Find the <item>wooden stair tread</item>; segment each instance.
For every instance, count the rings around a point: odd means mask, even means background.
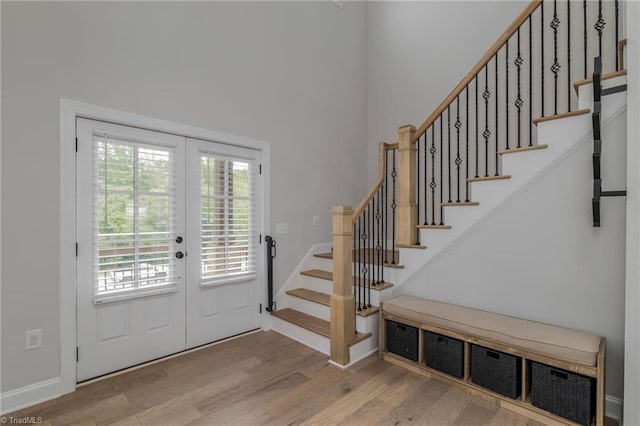
[[[497,180],[501,180],[510,179],[512,175],[502,175],[494,176],[496,175],[492,176],[487,176],[477,177],[467,178],[466,181],[469,182],[479,182]]]
[[[442,230],[446,229],[450,229],[453,227],[450,225],[432,225],[426,224],[428,225],[417,225],[417,228],[424,229],[442,229]]]
[[[525,146],[518,148],[514,148],[506,149],[498,151],[498,154],[502,155],[523,152],[548,148],[548,144],[537,144],[539,145]]]
[[[417,249],[424,249],[428,248],[424,245],[418,244],[402,244],[398,243],[397,242],[396,247],[402,248]]]
[[[315,253],[313,256],[315,257],[327,259],[333,259],[333,252],[324,252],[322,253]]]
[[[377,257],[377,254],[375,254],[375,249],[360,249],[361,256],[364,263],[370,264],[374,264],[374,262],[368,259]],[[327,259],[333,259],[333,252],[327,252],[325,253],[315,253],[314,256],[315,257]],[[404,268],[404,265],[400,264],[393,264],[385,262],[383,265],[384,267],[400,269]],[[392,250],[387,250],[387,254],[388,258],[392,258]],[[396,249],[394,258],[399,260],[399,253]],[[357,249],[352,254],[354,260],[356,257]],[[397,247],[402,247],[402,245],[396,244]]]
[[[358,311],[356,309],[356,314],[359,316],[363,317],[367,317],[371,315],[375,314],[379,312],[379,307],[375,306],[374,306]]]
[[[620,69],[622,70],[606,73],[601,74],[601,81],[623,76],[627,75],[627,69]],[[573,83],[574,89],[577,95],[580,86],[588,84],[592,84],[593,78],[588,78],[576,81]]]
[[[330,301],[331,295],[304,288],[298,288],[291,290],[287,291],[286,294],[306,300],[327,306],[330,306]],[[356,310],[356,314],[359,316],[366,317],[374,314],[379,311],[379,307],[373,306],[359,311]]]
[[[285,308],[271,313],[274,316],[325,337],[330,339],[330,322],[321,319],[290,308]],[[353,340],[348,344],[351,346],[371,336],[371,333],[363,333],[357,332]]]
[[[479,202],[444,202],[439,205],[443,206],[478,206],[479,204]]]
[[[539,117],[532,120],[533,124],[536,125],[539,123],[565,118],[577,116],[587,114],[591,112],[590,109],[582,109],[564,113],[552,115],[551,116]]]
[[[299,288],[295,289],[286,291],[286,294],[317,303],[327,306],[330,306],[330,296],[331,295],[304,288]]]
[[[326,280],[333,281],[333,273],[329,271],[322,270],[316,269],[312,269],[310,270],[302,271],[301,275],[309,276]],[[386,282],[376,285],[371,285],[371,289],[379,291],[392,287],[394,284]],[[370,282],[372,280],[366,280],[366,282]],[[355,276],[354,278],[354,286],[355,284]]]
[[[302,271],[300,275],[304,275],[331,281],[333,280],[333,272],[317,269],[312,269],[310,270]]]
[[[330,338],[330,322],[321,319],[290,308],[285,308],[283,309],[272,312],[271,315],[294,324],[325,337]]]

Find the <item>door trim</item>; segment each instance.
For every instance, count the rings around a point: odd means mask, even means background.
[[[60,375],[61,379],[59,394],[72,393],[76,388],[76,268],[75,245],[77,240],[76,229],[76,118],[85,118],[173,134],[195,139],[202,139],[229,145],[253,149],[261,152],[262,166],[262,177],[259,190],[263,194],[259,208],[262,212],[259,225],[265,235],[269,233],[270,215],[270,144],[264,141],[196,127],[62,98],[60,102],[60,170],[59,182],[60,188],[60,235],[59,239],[60,261]],[[264,312],[261,317],[261,328],[264,317]]]

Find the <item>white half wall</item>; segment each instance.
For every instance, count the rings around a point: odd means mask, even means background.
[[[593,228],[591,204],[593,185],[592,162],[593,143],[587,142],[564,159],[435,262],[427,265],[409,280],[400,293],[413,295],[586,331],[605,336],[607,340],[606,367],[606,392],[608,396],[621,399],[623,394],[625,275],[625,231],[626,201],[624,197],[603,198],[601,204],[601,228]],[[626,171],[626,114],[622,113],[603,129],[603,157],[602,164],[603,190],[617,190],[625,187]],[[617,408],[611,408],[614,416]]]
[[[419,127],[427,117],[451,91],[515,18],[527,5],[527,1],[456,1],[396,2],[368,2],[367,13],[367,170],[368,182],[373,183],[377,174],[378,141],[393,142],[397,140],[397,130],[400,125],[411,124]]]
[[[356,203],[365,191],[365,163],[361,160],[365,147],[366,6],[361,3],[346,3],[342,10],[328,2],[1,2],[2,78],[2,274],[2,361],[0,389],[3,393],[60,377],[59,312],[59,159],[60,97],[211,130],[262,140],[271,143],[271,229],[279,247],[274,274],[276,292],[311,244],[327,240],[331,232],[331,206]],[[43,328],[43,348],[25,352],[25,330]],[[289,235],[274,235],[276,222],[289,223]],[[319,227],[312,227],[312,216],[319,216]]]

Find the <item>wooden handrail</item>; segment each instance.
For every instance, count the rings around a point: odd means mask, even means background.
[[[415,143],[422,135],[437,119],[456,98],[471,82],[475,77],[488,63],[506,42],[541,4],[543,0],[532,0],[483,56],[454,89],[416,131],[411,142]]]
[[[384,182],[385,178],[386,152],[389,150],[397,149],[399,143],[390,144],[383,142],[379,142],[379,169],[378,178],[370,190],[361,201],[353,212],[352,219],[352,223],[355,223],[373,197]]]

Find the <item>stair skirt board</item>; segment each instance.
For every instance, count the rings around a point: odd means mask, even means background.
[[[429,265],[437,260],[459,244],[478,227],[516,198],[529,187],[581,146],[592,141],[591,119],[590,115],[580,115],[559,120],[544,122],[539,124],[539,138],[545,142],[550,141],[548,149],[534,150],[528,155],[503,157],[503,170],[512,174],[512,179],[501,182],[501,191],[493,191],[492,186],[500,183],[495,182],[471,183],[474,197],[482,201],[481,205],[473,209],[445,209],[446,220],[453,225],[452,230],[439,238],[433,230],[421,229],[420,240],[429,241],[430,249],[423,253],[419,266],[414,267],[417,258],[410,258],[403,252],[406,263],[405,274],[393,276],[396,284],[392,290],[393,295],[401,293],[404,286]],[[626,93],[608,96],[603,105],[602,115],[603,119],[602,129],[615,118],[626,110]],[[571,126],[582,120],[583,131],[567,143],[566,135],[562,136],[561,129],[565,126]],[[428,238],[425,233],[431,231]]]

